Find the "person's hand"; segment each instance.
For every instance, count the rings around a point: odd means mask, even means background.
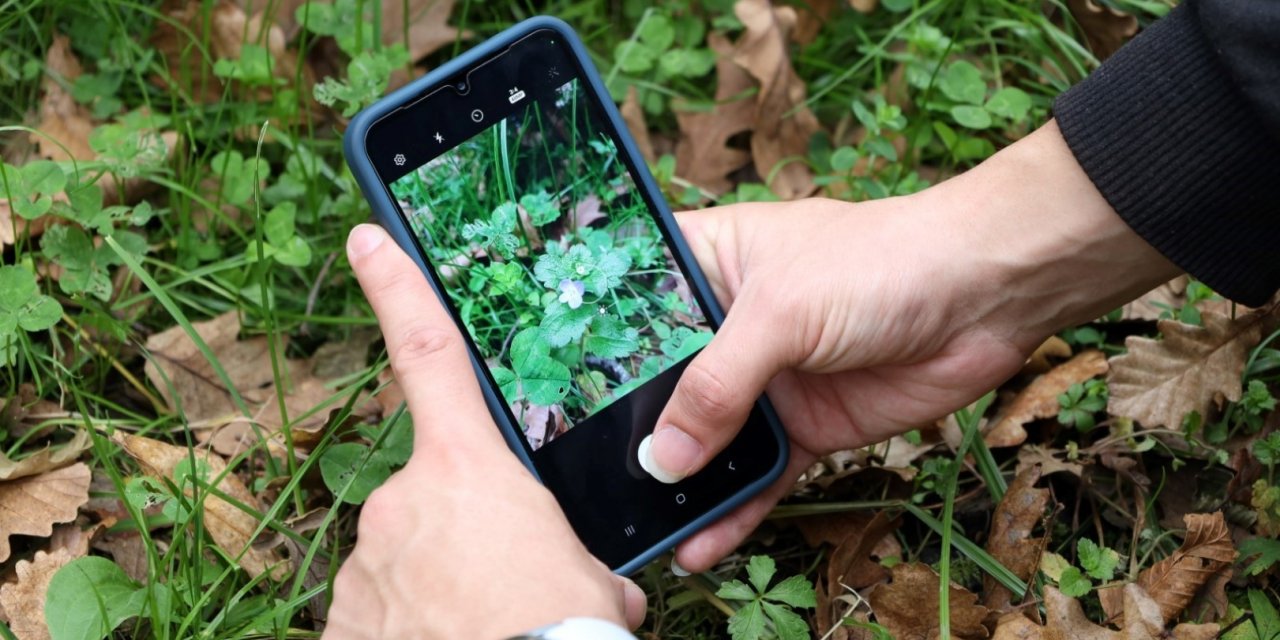
[[[366,500],[359,519],[357,545],[336,576],[325,638],[503,638],[570,617],[596,617],[636,628],[645,617],[645,595],[636,585],[609,572],[578,540],[552,495],[511,454],[487,410],[460,334],[414,263],[375,225],[359,225],[348,239],[349,259],[380,322],[396,377],[404,391],[415,426],[413,459]]]
[[[684,372],[655,429],[646,464],[660,480],[674,481],[696,472],[735,437],[757,397],[766,390],[789,434],[792,459],[776,485],[679,547],[676,561],[686,570],[703,571],[734,548],[761,521],[819,455],[879,442],[963,407],[1014,374],[1031,351],[1053,331],[1067,323],[1095,318],[1177,273],[1176,269],[1124,225],[1082,172],[1052,123],[966,174],[916,195],[855,205],[829,200],[807,200],[781,204],[748,204],[681,214],[680,226],[727,315],[721,329]]]

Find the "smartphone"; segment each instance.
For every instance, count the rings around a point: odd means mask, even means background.
[[[491,413],[515,454],[554,495],[585,546],[617,573],[628,574],[773,483],[783,471],[788,449],[782,428],[766,399],[761,398],[737,439],[704,470],[676,484],[660,484],[640,468],[638,444],[651,433],[685,366],[711,338],[723,315],[581,41],[566,23],[540,16],[522,22],[367,108],[351,121],[344,138],[346,158],[379,221],[416,261],[464,334]]]

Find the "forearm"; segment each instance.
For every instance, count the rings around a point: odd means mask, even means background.
[[[1179,273],[1178,269],[1125,224],[1095,187],[1065,143],[1054,120],[971,170],[919,195],[941,229],[950,229],[949,253],[968,274],[962,292],[953,298],[959,306],[957,321],[986,328],[1027,352],[1059,328],[1097,318]]]

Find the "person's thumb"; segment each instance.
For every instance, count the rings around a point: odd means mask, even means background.
[[[674,483],[699,470],[732,441],[743,425],[754,404],[772,378],[783,369],[793,365],[791,355],[795,350],[790,328],[782,328],[767,320],[775,315],[760,308],[751,295],[737,299],[720,329],[708,344],[686,367],[653,432],[640,443],[638,455],[641,466],[660,482]]]

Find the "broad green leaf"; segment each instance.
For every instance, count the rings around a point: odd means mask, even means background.
[[[147,591],[128,577],[116,563],[101,557],[90,556],[76,559],[59,569],[51,579],[45,595],[45,617],[52,640],[102,640],[127,619],[142,614],[147,603]]]
[[[18,324],[25,330],[29,332],[43,331],[52,327],[61,319],[63,310],[59,302],[51,297],[40,294],[18,315]]]
[[[44,160],[38,160],[24,165],[21,171],[22,179],[28,193],[39,193],[51,195],[63,191],[66,185],[66,175],[62,168],[55,162]]]
[[[350,486],[342,500],[350,504],[362,504],[372,492],[390,477],[391,470],[386,460],[378,456],[370,456],[365,460],[369,448],[363,444],[351,442],[338,444],[330,447],[324,452],[320,460],[321,474],[326,485],[336,498],[350,481]]]
[[[1062,571],[1059,581],[1059,588],[1064,595],[1075,598],[1081,597],[1089,592],[1092,587],[1091,581],[1086,577],[1075,567],[1068,567]]]
[[[524,277],[524,271],[519,264],[512,262],[506,263],[492,263],[486,270],[490,280],[490,294],[495,295],[503,295],[515,289]]]
[[[265,217],[263,231],[268,242],[279,247],[285,245],[295,234],[295,222],[297,207],[293,202],[283,202],[271,209]]]
[[[499,366],[495,366],[490,369],[491,375],[498,386],[503,396],[509,401],[518,398],[519,388],[519,380],[515,372],[507,368]]]
[[[413,423],[411,415],[405,410],[394,423],[385,424],[383,428],[389,430],[382,442],[381,446],[373,455],[381,457],[389,465],[393,467],[402,466],[408,462],[413,452]]]
[[[37,287],[34,275],[24,267],[15,265],[0,266],[0,310],[16,312],[22,308],[37,295]]]
[[[752,557],[748,563],[747,568],[748,577],[751,584],[759,594],[766,593],[768,585],[776,571],[776,565],[773,559],[768,556],[758,555]]]
[[[1094,579],[1105,582],[1112,578],[1119,561],[1119,554],[1110,548],[1101,547],[1088,538],[1080,538],[1077,545],[1077,553],[1080,564],[1087,574]]]
[[[671,47],[675,39],[674,24],[669,16],[659,13],[653,13],[644,21],[637,34],[639,40],[648,45],[656,51],[664,51]]]
[[[766,601],[762,603],[764,612],[773,621],[776,634],[780,640],[805,640],[811,637],[809,627],[803,618],[786,607]]]
[[[1025,92],[1020,89],[1012,87],[1006,87],[995,92],[985,103],[984,108],[992,114],[1014,121],[1020,121],[1027,116],[1031,107],[1031,99]]]
[[[620,70],[629,74],[642,74],[652,69],[657,58],[657,53],[649,46],[642,42],[627,40],[617,44],[614,49],[614,59]]]
[[[1254,618],[1254,623],[1258,631],[1259,638],[1273,640],[1280,637],[1280,613],[1273,602],[1263,591],[1251,588],[1248,592],[1248,598]]]
[[[969,105],[959,105],[951,108],[950,112],[955,121],[962,126],[972,129],[980,130],[985,129],[991,126],[992,122],[990,114],[985,110],[980,107]]]
[[[755,591],[749,586],[737,579],[725,581],[716,592],[716,596],[724,599],[750,601],[755,599],[757,595]]]
[[[583,304],[575,309],[557,300],[553,300],[546,306],[546,314],[539,325],[543,336],[549,346],[558,348],[566,345],[581,338],[586,329],[596,314],[594,305]]]
[[[741,608],[729,619],[728,630],[732,640],[758,640],[763,636],[765,629],[765,615],[760,601],[752,601]]]
[[[514,371],[519,380],[524,397],[532,404],[548,406],[557,403],[567,395],[571,378],[570,370],[562,363],[549,356],[549,345],[545,342],[541,331],[537,329],[526,329],[516,334],[511,343],[510,350]]]
[[[1270,539],[1258,537],[1245,540],[1239,544],[1239,558],[1241,562],[1254,558],[1243,571],[1246,576],[1260,575],[1269,568],[1275,566],[1280,566],[1280,540]]]
[[[273,245],[275,250],[272,257],[280,263],[288,266],[301,267],[308,265],[313,257],[309,244],[301,236],[294,236],[282,245]]]
[[[315,33],[321,35],[332,36],[336,35],[342,26],[337,16],[333,5],[327,2],[312,1],[299,6],[295,11],[295,17],[298,24]]]
[[[676,48],[665,52],[659,59],[659,67],[662,72],[669,76],[692,78],[697,78],[708,74],[714,67],[716,59],[714,53],[708,49]]]
[[[558,218],[560,214],[557,202],[545,189],[534,193],[524,195],[520,199],[520,206],[524,208],[532,223],[537,226],[546,225]]]
[[[944,72],[938,82],[939,87],[947,97],[958,102],[973,105],[981,104],[986,91],[986,84],[979,69],[971,63],[963,60],[954,63]]]
[[[590,327],[590,333],[584,342],[584,347],[588,353],[605,358],[619,359],[629,356],[640,348],[637,330],[627,325],[612,315],[600,315],[596,314],[591,322]]]
[[[786,604],[793,607],[804,608],[816,608],[816,597],[813,585],[802,575],[795,575],[777,584],[764,595],[764,599]]]
[[[853,169],[859,158],[858,152],[855,148],[848,146],[842,146],[833,152],[830,158],[831,168],[837,172],[844,173]]]

